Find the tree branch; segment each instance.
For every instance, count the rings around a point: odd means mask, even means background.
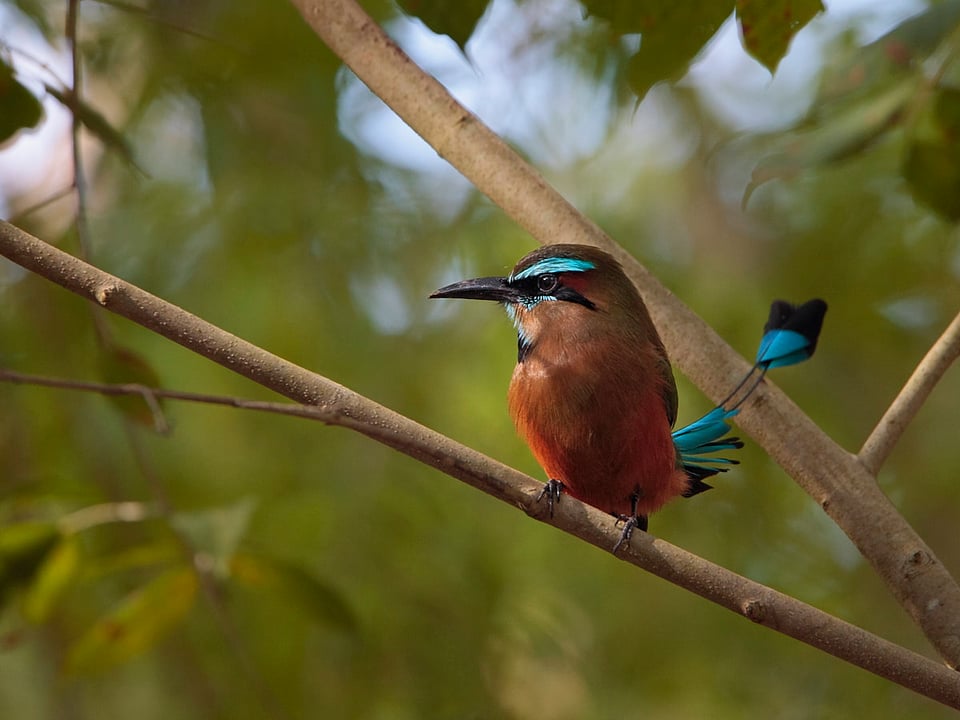
[[[958,314],[930,349],[865,442],[859,453],[859,459],[870,473],[876,474],[909,424],[920,409],[935,386],[947,370],[960,356],[960,314]]]
[[[314,406],[304,409],[324,422],[347,427],[436,468],[606,551],[619,539],[620,532],[608,515],[565,496],[551,519],[536,499],[543,484],[394,412],[338,384],[277,357],[169,303],[100,270],[33,237],[6,222],[0,221],[0,253],[22,266],[86,298],[295,401]],[[618,557],[765,626],[799,640],[949,706],[960,709],[960,677],[946,667],[783,594],[734,573],[646,533],[638,532]],[[171,391],[150,390],[156,395],[174,396]],[[129,386],[129,392],[143,392],[139,386]]]
[[[751,366],[647,270],[579,212],[475,116],[454,100],[440,83],[422,71],[353,0],[292,0],[310,26],[361,80],[425,140],[506,213],[542,243],[563,242],[595,244],[614,254],[642,293],[672,359],[686,375],[716,401]],[[774,385],[764,383],[744,407],[737,424],[769,453],[849,536],[944,659],[953,667],[960,666],[960,588],[932,551],[893,506],[859,459],[835,444]]]

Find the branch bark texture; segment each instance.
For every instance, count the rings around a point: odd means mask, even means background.
[[[609,516],[566,496],[548,519],[545,506],[536,501],[543,484],[425,427],[346,388],[257,347],[180,308],[96,268],[0,220],[0,255],[95,303],[102,306],[295,401],[309,405],[304,412],[326,423],[347,427],[436,468],[606,551],[621,537]],[[618,557],[748,618],[954,708],[960,709],[960,676],[944,666],[788,596],[743,577],[639,530]],[[126,388],[139,394],[143,388]]]
[[[926,355],[866,441],[859,454],[860,460],[870,472],[877,473],[904,431],[948,368],[960,357],[960,314],[958,314]]]
[[[422,71],[353,0],[291,0],[311,27],[361,80],[448,161],[541,243],[567,242],[600,245],[618,258],[646,301],[673,361],[687,376],[717,402],[721,392],[745,373],[750,365],[647,270],[579,212],[475,116],[456,101],[437,80]],[[825,511],[857,546],[947,663],[953,667],[960,667],[960,588],[937,557],[889,501],[859,458],[839,447],[773,385],[761,386],[738,418],[738,425],[767,451]]]

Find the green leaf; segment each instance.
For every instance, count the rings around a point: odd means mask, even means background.
[[[197,578],[191,567],[177,567],[159,576],[127,596],[106,615],[102,617],[69,648],[66,660],[66,670],[71,673],[79,673],[103,670],[122,663],[149,650],[168,632],[180,623],[193,606],[197,591]]]
[[[171,524],[188,538],[192,547],[213,559],[213,571],[221,578],[229,576],[231,560],[246,532],[257,503],[256,498],[246,497],[231,505],[207,510],[191,512],[178,512],[171,519]]]
[[[77,576],[80,568],[80,552],[77,542],[74,538],[68,537],[62,540],[46,557],[35,577],[25,593],[22,604],[23,615],[29,621],[39,624],[46,621],[66,590]]]
[[[654,31],[657,26],[661,25],[672,7],[687,15],[686,5],[690,3],[638,2],[624,2],[620,0],[582,0],[587,17],[599,18],[608,23],[612,32],[617,35],[634,34]]]
[[[746,51],[768,69],[772,75],[786,53],[794,36],[824,9],[820,0],[737,0],[736,5],[737,20],[743,45]]]
[[[445,34],[455,41],[462,51],[484,13],[488,4],[487,0],[463,0],[459,2],[449,2],[445,0],[398,0],[398,4],[404,12],[418,18],[433,31],[439,34]]]
[[[7,590],[31,580],[35,575],[50,552],[61,539],[61,534],[56,524],[47,522],[24,522],[0,528],[0,597],[6,594]]]
[[[352,634],[356,634],[359,625],[355,613],[340,592],[331,585],[320,580],[299,565],[244,553],[235,555],[231,564],[233,578],[251,588],[268,590],[320,623],[332,626]]]
[[[628,65],[627,76],[631,88],[641,100],[653,85],[659,82],[679,80],[686,72],[690,64],[716,32],[733,10],[733,2],[717,2],[713,0],[686,0],[678,2],[663,0],[638,4],[591,0],[584,5],[590,14],[608,18],[615,32],[641,32],[641,46]]]
[[[904,161],[903,173],[915,198],[952,222],[960,219],[960,90],[951,88],[941,88],[936,91],[923,116],[917,123],[913,134],[909,140]]]
[[[0,58],[0,144],[4,143],[21,130],[32,128],[38,125],[44,115],[42,103],[24,86],[15,78],[13,68],[8,65]]]

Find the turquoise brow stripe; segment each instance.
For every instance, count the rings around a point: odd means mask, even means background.
[[[509,278],[509,281],[528,278],[547,273],[582,272],[595,269],[596,265],[590,261],[573,258],[554,257],[543,259]]]

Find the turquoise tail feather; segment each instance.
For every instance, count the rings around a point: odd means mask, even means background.
[[[721,404],[702,417],[672,434],[680,465],[690,479],[690,486],[684,496],[688,497],[712,488],[703,479],[728,470],[730,465],[738,464],[737,460],[725,457],[714,457],[713,453],[741,449],[744,443],[738,438],[726,436],[731,429],[728,421],[739,413],[739,408],[760,384],[769,369],[788,366],[808,360],[815,352],[827,305],[821,298],[798,305],[779,300],[773,302],[753,367]],[[739,395],[739,399],[727,409],[727,405]]]
[[[689,497],[712,487],[704,482],[704,478],[729,470],[727,466],[739,464],[737,460],[726,457],[713,457],[713,453],[743,448],[743,443],[739,438],[725,436],[732,428],[727,421],[739,413],[739,409],[726,410],[722,407],[716,407],[707,414],[690,424],[673,432],[672,436],[677,450],[680,465],[691,480],[690,487],[684,496]]]

